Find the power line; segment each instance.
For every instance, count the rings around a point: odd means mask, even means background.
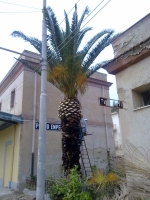
[[[0,3],[9,4],[15,6],[25,7],[28,8],[33,9],[42,10],[42,9],[28,6],[23,5],[19,4],[16,4],[8,2],[0,1]]]
[[[74,5],[70,11],[69,10],[68,16],[74,8]],[[64,18],[59,24],[59,25],[65,20],[65,16]],[[75,3],[77,4],[82,0],[79,0]]]
[[[29,11],[25,12],[11,12],[7,11],[9,12],[5,11],[7,12],[0,12],[0,14],[18,14],[31,13],[38,13],[42,11],[31,11],[27,12]]]
[[[87,23],[83,24],[85,25],[81,28],[82,30],[85,26],[86,25],[100,12],[111,0],[110,0],[99,10],[98,11]],[[92,11],[93,12],[89,12],[91,13],[82,21],[85,21],[97,8],[101,5],[104,0],[102,0]],[[59,50],[61,50],[69,43],[72,38],[66,42],[65,45],[63,45],[61,49]],[[66,41],[70,36],[72,33],[65,39]],[[77,34],[77,33],[73,36],[74,38]],[[62,44],[62,43],[58,46],[59,48]],[[51,61],[51,60],[50,58],[47,62]]]
[[[4,50],[12,53],[19,54],[19,55],[28,57],[33,59],[38,60],[40,61],[41,59],[40,58],[36,58],[32,56],[27,55],[22,53],[20,53],[16,51],[11,50],[6,48],[0,47],[1,50]]]

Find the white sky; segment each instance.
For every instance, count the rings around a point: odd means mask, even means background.
[[[18,38],[13,38],[9,35],[15,30],[21,31],[27,35],[35,37],[41,39],[42,31],[42,13],[37,9],[33,9],[36,8],[42,9],[42,0],[4,0],[0,1],[0,47],[11,49],[15,51],[22,52],[24,49],[36,52],[34,48],[29,44]],[[124,31],[139,20],[149,13],[150,5],[150,0],[110,0],[111,1],[85,26],[89,26],[93,27],[93,31],[90,32],[85,39],[85,43],[91,37],[103,29],[108,28],[115,29],[116,32]],[[65,8],[67,14],[71,9],[78,0],[47,0],[47,6],[51,6],[57,16],[58,22],[62,21],[64,17],[63,12]],[[0,81],[2,80],[9,70],[13,65],[15,61],[14,57],[18,57],[18,55],[0,50],[0,64],[1,68],[0,73]],[[91,12],[102,0],[87,0],[89,1],[82,0],[78,1],[78,9],[79,15],[84,10],[85,6],[89,6]],[[116,91],[115,77],[111,75],[108,75],[108,81],[113,83],[110,89],[110,97],[116,100],[117,96]],[[113,58],[113,52],[111,47],[107,49],[99,56],[98,60],[105,60]],[[109,0],[104,0],[104,1],[89,18],[84,22],[86,23],[103,5],[109,1]],[[8,4],[6,3],[11,3],[16,4],[33,7],[33,8],[29,8]],[[63,28],[64,22],[61,25]],[[72,13],[68,16],[72,16]],[[102,72],[107,73],[103,70]]]

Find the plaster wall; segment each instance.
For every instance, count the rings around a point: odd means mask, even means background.
[[[145,151],[141,149],[144,148],[147,153],[150,148],[149,146],[150,140],[150,124],[149,122],[150,106],[143,106],[138,103],[139,99],[138,96],[139,95],[140,95],[140,91],[145,91],[149,89],[150,89],[150,73],[149,69],[150,61],[150,57],[148,57],[118,73],[116,76],[117,83],[117,87],[119,99],[124,101],[124,108],[126,109],[120,109],[119,114],[121,128],[123,139],[127,138],[130,141],[143,152]],[[135,93],[136,93],[138,94],[135,98]]]
[[[138,22],[132,27],[131,27],[127,30],[119,37],[112,43],[114,52],[114,56],[116,57],[124,53],[124,52],[138,44],[147,39],[150,34],[150,13],[147,17],[142,19]]]
[[[110,149],[112,154],[114,153],[115,149],[113,134],[113,128],[111,114],[111,108],[109,107],[105,107],[100,105],[98,99],[100,97],[104,97],[109,98],[109,90],[107,87],[101,86],[98,88],[99,87],[94,87],[89,85],[88,89],[84,95],[80,98],[80,100],[82,107],[82,111],[84,118],[88,119],[87,124],[88,122],[88,130],[87,130],[91,135],[93,129],[95,133],[94,136],[97,141],[99,141],[99,147],[105,148],[106,149]],[[97,145],[96,147],[93,148],[97,148]],[[105,135],[100,135],[103,134]]]
[[[15,189],[17,188],[18,174],[19,156],[19,152],[20,134],[20,125],[14,125],[2,131],[0,131],[0,173],[1,185],[5,184],[4,183],[5,173],[6,171],[9,175],[9,181],[7,186]],[[10,165],[6,165],[6,145],[7,145],[10,144],[11,152],[11,153],[9,156],[10,160],[9,161]]]
[[[8,85],[7,89],[1,94],[0,95],[1,111],[17,115],[21,115],[22,111],[22,102],[23,86],[23,72],[20,72],[22,73],[18,75],[18,76],[13,82]],[[11,93],[15,88],[15,97],[14,106],[12,109],[10,106],[11,97]]]
[[[122,136],[120,126],[119,117],[119,113],[117,112],[113,112],[115,113],[112,113],[113,129],[115,143],[115,147],[116,155],[118,156],[123,154],[122,149]]]

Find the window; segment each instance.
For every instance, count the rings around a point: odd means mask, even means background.
[[[11,94],[10,107],[13,108],[14,107],[15,97],[15,91],[14,89],[11,93]]]
[[[144,85],[139,87],[132,90],[133,104],[134,109],[135,109],[146,106],[150,105],[150,84],[146,84],[148,85]]]
[[[150,90],[146,91],[142,93],[143,102],[144,106],[150,105]]]

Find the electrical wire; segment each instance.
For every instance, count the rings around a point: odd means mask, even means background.
[[[18,14],[31,13],[38,13],[42,11],[34,11],[20,12],[9,12],[5,11],[7,12],[0,12],[0,14]]]
[[[71,10],[70,9],[69,13],[66,14],[69,15],[74,8],[74,5]],[[64,18],[59,24],[59,25],[63,23],[62,22],[65,20],[65,16]],[[82,0],[78,0],[79,1],[75,3],[77,4]]]
[[[19,12],[8,12],[10,11],[6,12],[8,11],[2,11],[4,12],[0,12],[0,14],[20,14],[29,13],[42,12],[40,11],[33,11]],[[73,6],[72,9],[69,11],[68,16],[74,8]],[[79,0],[75,3],[77,4],[82,0]],[[59,23],[61,24],[65,19],[65,18]],[[0,0],[0,2],[1,2],[1,1]],[[4,2],[3,1],[3,3],[4,3]]]
[[[42,9],[28,6],[23,5],[19,4],[16,4],[8,2],[0,1],[0,3],[9,4],[14,6],[18,6],[32,9],[42,10]]]

